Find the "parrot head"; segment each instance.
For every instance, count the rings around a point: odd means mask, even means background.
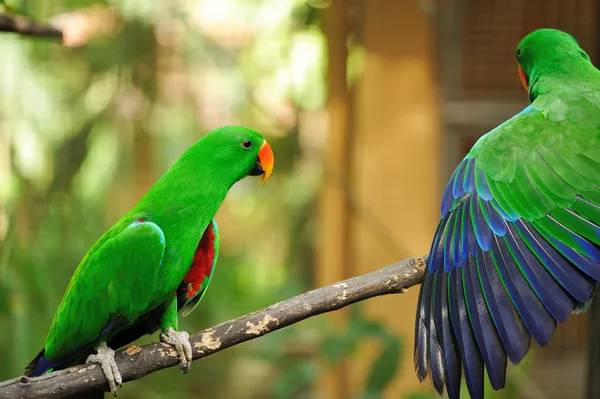
[[[524,37],[518,45],[516,51],[516,57],[519,64],[518,68],[520,79],[526,91],[530,90],[531,82],[539,79],[540,75],[556,73],[567,70],[572,63],[583,59],[590,63],[590,58],[573,37],[567,33],[556,29],[539,29]]]
[[[210,132],[197,143],[204,149],[208,149],[208,154],[203,152],[202,158],[216,166],[223,173],[231,177],[236,181],[246,176],[262,176],[262,183],[266,182],[272,173],[274,162],[274,155],[268,142],[257,132],[249,128],[237,126],[223,126]]]

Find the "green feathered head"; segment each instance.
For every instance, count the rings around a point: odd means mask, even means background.
[[[268,142],[257,132],[249,128],[237,126],[224,126],[211,131],[183,154],[178,163],[184,165],[196,164],[201,165],[207,163],[211,164],[211,170],[218,175],[228,176],[227,180],[237,180],[249,175],[254,176],[262,175],[262,183],[268,179],[272,172],[274,164],[274,158],[272,150]]]
[[[525,36],[518,45],[516,51],[516,56],[519,63],[519,73],[522,83],[526,90],[529,90],[532,80],[536,79],[543,75],[559,74],[569,69],[569,67],[575,63],[583,62],[590,63],[590,57],[579,45],[575,38],[565,32],[554,29],[539,29]]]

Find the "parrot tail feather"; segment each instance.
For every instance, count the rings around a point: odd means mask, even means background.
[[[51,362],[46,359],[44,355],[45,353],[45,349],[42,349],[38,354],[26,367],[24,371],[24,375],[28,377],[32,377],[39,376],[43,374],[48,371],[51,371],[54,366]]]
[[[61,358],[50,360],[45,357],[45,349],[42,349],[34,359],[25,367],[24,374],[25,376],[30,377],[40,376],[44,374],[49,373],[55,370],[62,369],[77,364],[79,359],[90,351],[91,345],[89,345],[69,355]]]

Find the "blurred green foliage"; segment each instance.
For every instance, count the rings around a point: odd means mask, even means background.
[[[349,307],[349,319],[345,330],[334,330],[325,327],[319,350],[323,357],[325,368],[338,367],[343,361],[351,359],[356,352],[367,343],[377,343],[379,347],[379,353],[374,359],[362,390],[357,397],[361,399],[379,398],[385,388],[392,380],[398,371],[399,362],[403,352],[401,343],[397,335],[389,331],[383,324],[366,318],[359,303]],[[294,397],[301,397],[297,394],[312,385],[318,377],[319,371],[311,358],[296,362],[286,369],[273,387],[272,397],[279,399]]]
[[[201,306],[181,323],[184,330],[195,331],[308,290],[312,285],[314,242],[314,202],[320,182],[322,137],[301,125],[317,118],[326,96],[324,38],[321,28],[321,3],[296,0],[185,0],[161,2],[142,0],[8,0],[6,5],[41,21],[51,19],[64,28],[66,45],[8,34],[1,35],[2,61],[0,65],[0,337],[0,380],[17,376],[43,345],[46,332],[74,268],[93,242],[132,205],[187,147],[212,128],[225,124],[244,124],[263,132],[272,144],[277,158],[274,176],[262,189],[251,178],[236,184],[217,215],[222,237],[221,252],[215,278]],[[182,398],[199,396],[213,398],[310,397],[323,367],[336,367],[364,342],[375,340],[381,346],[365,384],[363,397],[376,397],[396,374],[403,346],[396,336],[381,325],[364,318],[355,306],[346,329],[334,328],[319,317],[194,363],[190,375],[183,377],[177,369],[169,369],[125,385],[120,392],[121,398]]]

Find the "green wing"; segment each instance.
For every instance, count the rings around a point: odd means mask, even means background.
[[[75,272],[52,323],[45,348],[45,355],[48,360],[69,356],[81,349],[101,340],[117,323],[123,320],[132,321],[147,310],[154,299],[153,294],[165,249],[164,234],[157,225],[144,219],[140,219],[128,225],[122,221],[120,233],[118,225],[112,230],[91,249]]]
[[[522,112],[481,138],[457,168],[449,181],[442,203],[441,219],[430,251],[427,271],[420,291],[415,334],[415,365],[420,379],[431,376],[435,388],[441,393],[446,387],[450,398],[459,398],[462,372],[472,398],[483,398],[484,368],[494,390],[505,385],[507,358],[514,363],[520,362],[529,350],[531,337],[541,346],[548,343],[557,325],[588,302],[600,277],[600,151],[599,146],[600,114],[598,97],[589,93],[566,94],[537,100]]]

